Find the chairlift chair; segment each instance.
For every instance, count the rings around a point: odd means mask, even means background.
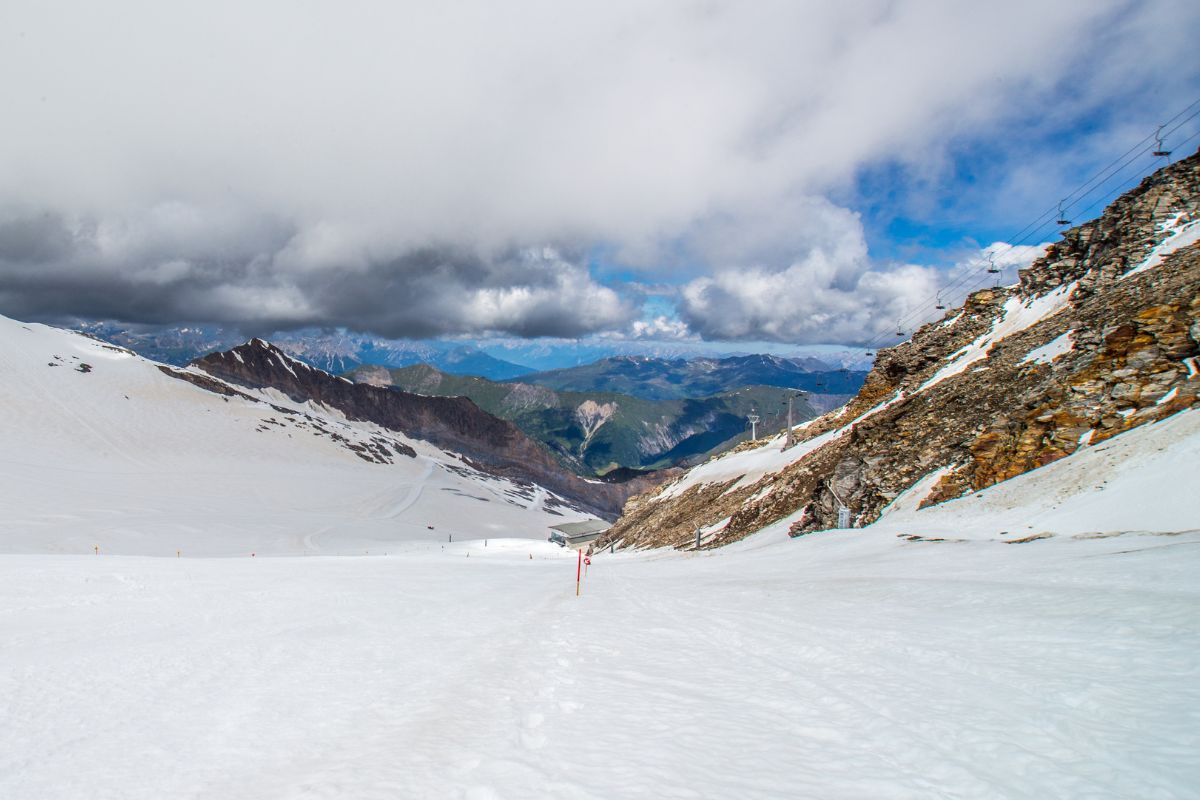
[[[946,306],[940,297],[940,293],[936,294],[935,303],[936,303],[935,308],[938,310],[945,310]]]
[[[987,273],[992,274],[999,274],[1001,271],[1001,269],[997,267],[994,262],[994,254],[989,254],[988,259],[989,263],[989,267],[987,269]]]
[[[1065,217],[1065,213],[1063,209],[1063,202],[1060,202],[1058,208],[1058,219],[1056,220],[1056,224],[1062,226],[1070,225],[1071,221]]]
[[[1165,149],[1164,142],[1161,133],[1163,127],[1161,124],[1155,134],[1156,144],[1156,149],[1151,153],[1155,157],[1170,157],[1171,151]]]

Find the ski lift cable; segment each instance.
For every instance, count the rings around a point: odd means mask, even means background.
[[[1109,194],[1122,194],[1144,179],[1143,175],[1139,173],[1128,178],[1115,190],[1103,196],[1084,209],[1081,213],[1087,216],[1091,212],[1104,204],[1109,198]],[[1187,145],[1193,140],[1200,137],[1200,130],[1197,130],[1185,139],[1181,140],[1175,147],[1181,148]],[[980,280],[975,283],[974,289],[982,288],[986,280]]]
[[[1161,136],[1165,139],[1192,119],[1200,115],[1200,108],[1181,120],[1178,119],[1200,103],[1198,99],[1175,115],[1154,133],[1143,138],[1139,143],[1116,159],[1067,196],[1070,201],[1062,207],[1067,210],[1110,181],[1151,148],[1145,143],[1157,139],[1164,126],[1179,121]],[[986,280],[988,265],[981,258],[976,261],[975,269],[967,271],[938,292],[949,294],[955,289],[969,284],[972,278],[982,277],[974,282],[977,287]],[[1053,216],[1058,207],[1054,207],[1043,213],[1014,236],[1015,241],[1007,243],[1007,249],[1012,249],[1023,244],[1048,225],[1044,220],[1047,216]],[[901,317],[901,323],[927,313],[931,306],[936,307],[937,297],[932,302],[926,301]],[[874,346],[884,338],[880,333],[867,341],[867,349],[878,349]],[[1196,137],[1194,135],[1175,145],[1177,149]],[[1107,197],[1111,191],[1090,206],[1087,210],[1095,207]]]
[[[989,276],[1001,274],[1006,267],[992,267],[993,261],[986,261],[979,256],[974,263],[973,268],[969,269],[940,290],[949,297],[958,292],[970,293],[983,287]],[[932,300],[927,300],[918,305],[902,316],[900,320],[901,325],[906,322],[916,323],[929,314],[929,310],[944,310],[944,306],[940,307],[936,297]],[[866,344],[868,349],[877,349],[884,341],[884,334],[880,333],[868,340]],[[1127,188],[1137,182],[1142,177],[1138,174],[1121,189]],[[1021,241],[1005,245],[1008,251],[1020,245]],[[1089,208],[1093,208],[1108,199],[1106,195]],[[1000,279],[996,278],[997,286]]]
[[[1081,185],[1079,191],[1098,179],[1111,168],[1136,152],[1140,152],[1149,141],[1155,138],[1155,134],[1150,134],[1134,145],[1127,151],[1113,160],[1109,165],[1103,168]],[[1191,103],[1165,122],[1159,129],[1171,124],[1200,104],[1200,97]],[[1065,200],[1074,200],[1075,191],[1066,196]]]
[[[1068,201],[1066,207],[1068,211],[1080,198],[1075,195],[1080,192],[1090,193],[1091,189],[1090,184],[1098,180],[1102,182],[1108,180],[1103,175],[1131,156],[1136,157],[1144,151],[1148,142],[1156,138],[1157,132],[1145,137],[1127,151],[1086,181],[1078,188],[1064,198],[1064,202]],[[1200,99],[1197,99],[1175,115],[1157,129],[1158,131],[1174,122],[1200,104]],[[1198,109],[1187,118],[1190,119],[1200,113]],[[1170,136],[1170,131],[1162,137]]]
[[[1063,209],[1069,209],[1119,176],[1142,156],[1149,152],[1156,145],[1149,145],[1143,147],[1114,169],[1109,168],[1104,171],[1110,173],[1101,181],[1087,190],[1065,205]],[[1110,188],[1103,193],[1100,200],[1089,205],[1086,210],[1089,210],[1113,195],[1123,192],[1124,188],[1114,190]],[[1165,134],[1164,138],[1172,134],[1189,121],[1200,115],[1200,110],[1197,110],[1172,128]],[[1031,236],[1046,228],[1048,223],[1043,223],[1031,232]],[[1128,179],[1122,179],[1122,188],[1129,184]],[[1176,147],[1182,146],[1181,142]]]
[[[1199,108],[1164,133],[1161,133],[1164,128],[1185,112],[1180,112],[1167,123],[1158,127],[1156,133],[1148,136],[1138,145],[1104,169],[1092,181],[1099,179],[1102,174],[1112,170],[1112,174],[1100,180],[1096,187],[1089,188],[1076,197],[1076,191],[1066,197],[1063,201],[1070,200],[1064,205],[1064,210],[1069,210],[1099,186],[1108,181],[1145,153],[1151,150],[1152,146],[1144,144],[1149,140],[1156,140],[1153,147],[1157,147],[1160,133],[1161,139],[1165,139],[1188,122],[1200,115]],[[1200,100],[1188,107],[1196,106]]]
[[[1121,193],[1130,188],[1143,179],[1141,175],[1136,175],[1127,179],[1120,189]],[[1180,141],[1175,147],[1182,147],[1198,137],[1200,137],[1200,130],[1198,130],[1186,139]],[[1101,198],[1085,209],[1083,213],[1087,213],[1096,208],[1104,202],[1105,198]]]
[[[1115,178],[1149,150],[1151,146],[1145,144],[1156,136],[1152,134],[1118,159],[1111,163],[1083,185],[1064,198],[1063,210],[1070,210],[1077,204]],[[1026,228],[1032,229],[1027,232],[1023,230],[1014,236],[1014,240],[1023,236],[1028,239],[1047,227],[1048,223],[1039,221],[1054,214],[1055,209],[1050,209]],[[1165,138],[1192,119],[1200,115],[1200,108],[1169,130],[1164,136]],[[1187,108],[1200,104],[1199,100]],[[1177,119],[1181,114],[1177,114],[1172,120]],[[1014,241],[1014,246],[1020,242]]]
[[[1114,178],[1139,156],[1149,151],[1150,147],[1135,148],[1136,152],[1132,159],[1123,158],[1115,161],[1070,195],[1067,197],[1074,197],[1073,204],[1078,202]],[[977,259],[976,268],[961,275],[957,279],[941,289],[942,292],[951,293],[957,288],[961,289],[964,285],[969,284],[972,278],[978,278],[974,284],[975,288],[979,288],[986,282],[985,265],[982,259]],[[1026,228],[1032,230],[1020,240],[1007,244],[1007,250],[1018,246],[1038,232],[1048,224],[1044,218],[1053,214],[1056,209],[1052,208],[1043,214]],[[936,296],[932,303],[928,301],[919,305],[902,317],[901,321],[917,318],[927,313],[931,305],[936,308]],[[1173,133],[1193,118],[1200,115],[1200,110],[1182,120],[1163,135],[1164,139]],[[868,341],[868,349],[882,339],[882,333]],[[1122,191],[1137,180],[1139,176],[1135,176],[1133,181],[1127,181],[1120,191]],[[1111,191],[1090,206],[1088,210],[1101,203]],[[1192,136],[1175,146],[1180,148],[1196,136]],[[1158,139],[1154,134],[1142,140],[1141,144],[1151,139]],[[1103,179],[1089,188],[1088,184],[1095,183],[1096,177]],[[1171,121],[1177,120],[1181,114],[1177,114]],[[1108,174],[1116,164],[1117,170]]]
[[[1123,167],[1126,160],[1132,156],[1136,158],[1145,150],[1148,142],[1157,137],[1151,133],[1135,144],[1131,148],[1098,171],[1070,193],[1063,198],[1066,209],[1070,209],[1072,205],[1084,196],[1094,190],[1093,183],[1098,181],[1104,184],[1111,176],[1106,175],[1111,169]],[[1057,209],[1052,206],[1023,229],[1014,234],[1014,240],[1028,233],[1027,229],[1035,226],[1042,227],[1041,220],[1054,214]],[[1160,132],[1163,127],[1173,123],[1189,111],[1200,104],[1200,97],[1158,127]],[[1194,112],[1188,119],[1195,116]],[[1163,138],[1170,135],[1169,131]]]

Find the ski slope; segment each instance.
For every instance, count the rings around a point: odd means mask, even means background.
[[[580,598],[573,596],[574,558],[562,558],[542,544],[419,546],[389,557],[196,559],[59,556],[0,556],[0,706],[0,795],[11,800],[102,797],[535,798],[716,797],[723,798],[1192,797],[1197,781],[1200,642],[1194,535],[958,545],[891,542],[865,534],[756,542],[741,551],[701,557],[596,557]]]
[[[563,508],[547,511],[536,487],[523,487],[470,470],[456,455],[369,424],[352,422],[324,408],[296,404],[277,392],[258,392],[263,402],[218,395],[162,373],[155,364],[125,351],[75,333],[0,317],[0,509],[0,551],[161,555],[359,554],[384,551],[403,541],[501,537],[546,538],[548,526],[587,517]],[[417,457],[394,454],[390,464],[368,463],[334,438],[349,444],[384,442],[413,447]]]
[[[1192,798],[1200,779],[1200,525],[1190,491],[1200,445],[1200,411],[1131,431],[976,495],[922,511],[915,508],[936,476],[917,483],[871,528],[786,538],[787,520],[720,551],[597,554],[576,598],[574,555],[543,542],[512,538],[445,543],[419,538],[390,542],[388,555],[333,557],[335,539],[316,538],[314,557],[167,557],[53,554],[52,542],[74,542],[87,519],[42,520],[40,554],[0,554],[0,797],[12,800],[71,798],[781,798]],[[231,504],[201,516],[180,508],[175,522],[228,537],[253,514]],[[470,507],[442,499],[447,520]],[[114,526],[131,511],[116,504],[109,525]],[[401,489],[387,502],[408,502]]]

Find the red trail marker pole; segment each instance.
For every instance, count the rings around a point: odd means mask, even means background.
[[[581,549],[577,551],[578,555],[577,568],[577,576],[576,595],[580,596],[580,584],[582,565],[582,551]]]

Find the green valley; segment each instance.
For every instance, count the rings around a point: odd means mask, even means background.
[[[794,390],[770,386],[747,386],[701,398],[646,399],[615,392],[593,391],[557,391],[545,386],[519,382],[495,382],[482,378],[448,374],[424,364],[400,368],[361,366],[346,373],[346,377],[358,382],[394,387],[407,392],[440,396],[465,396],[491,414],[511,421],[580,473],[602,476],[620,468],[647,470],[694,463],[750,437],[747,415],[759,414],[758,436],[776,433],[786,425],[787,398]],[[801,392],[793,404],[793,419],[796,424],[816,416],[816,411]]]

